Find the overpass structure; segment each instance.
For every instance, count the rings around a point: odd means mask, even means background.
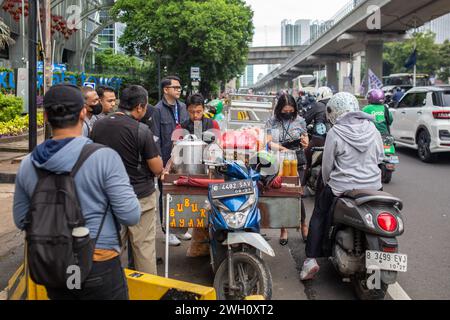
[[[247,65],[253,65],[276,64],[281,64],[290,57],[296,52],[304,51],[308,46],[272,46],[270,47],[251,47],[249,51],[248,60]]]
[[[297,51],[285,60],[283,64],[268,74],[252,87],[257,91],[277,91],[282,88],[291,87],[290,81],[308,70],[318,70],[326,67],[328,86],[342,91],[343,76],[348,75],[348,63],[359,62],[359,67],[355,67],[356,71],[354,84],[355,88],[359,88],[360,78],[356,75],[361,66],[361,52],[365,52],[366,64],[380,79],[383,73],[383,43],[390,41],[401,41],[408,37],[407,31],[421,26],[430,21],[450,12],[450,0],[353,0],[332,18],[328,28],[305,49]],[[338,62],[341,66],[338,80]]]

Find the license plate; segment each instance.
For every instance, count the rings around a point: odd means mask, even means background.
[[[252,180],[236,180],[238,181],[233,181],[217,184],[212,184],[210,188],[210,194],[213,199],[217,199],[251,194],[254,192],[253,188],[253,184]]]
[[[382,252],[376,251],[371,251],[367,250],[366,253],[366,268],[369,269],[378,268],[382,270],[394,271],[401,272],[407,272],[407,255],[403,254]]]
[[[398,156],[390,156],[392,157],[388,157],[387,156],[386,161],[392,164],[399,164],[399,160]]]

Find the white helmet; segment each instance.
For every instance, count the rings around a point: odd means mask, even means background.
[[[319,87],[316,94],[316,100],[319,102],[324,100],[329,99],[333,96],[333,91],[328,87]]]
[[[333,96],[330,100],[327,105],[327,119],[332,125],[336,124],[337,119],[347,113],[360,111],[359,103],[356,97],[350,93],[344,92],[340,92]]]

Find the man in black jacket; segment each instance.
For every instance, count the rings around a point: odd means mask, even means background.
[[[327,119],[326,115],[327,111],[327,104],[333,95],[333,93],[331,89],[327,87],[322,87],[318,89],[316,97],[316,101],[304,109],[303,116],[308,126],[313,125],[309,146],[305,150],[305,154],[307,161],[307,169],[303,179],[302,184],[305,185],[309,178],[310,174],[310,170],[312,163],[312,153],[311,149],[315,147],[323,147],[325,142],[326,134],[328,130]]]
[[[173,146],[172,135],[176,129],[181,129],[181,124],[189,119],[186,106],[183,102],[179,101],[182,90],[180,77],[172,76],[168,76],[161,81],[161,89],[163,92],[163,97],[154,108],[153,117],[153,124],[154,134],[158,139],[158,143],[161,150],[163,163],[165,167],[171,156]],[[160,178],[158,181],[158,186],[160,191],[159,204],[160,218],[162,222],[163,208],[163,185]],[[172,246],[176,246],[180,245],[180,242],[175,235],[171,234],[169,237],[169,244]],[[178,236],[183,240],[190,240],[191,238],[190,234],[186,232],[186,234]]]

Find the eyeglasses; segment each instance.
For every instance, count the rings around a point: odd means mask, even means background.
[[[182,87],[178,86],[168,86],[165,88],[171,88],[178,91],[181,91]]]

